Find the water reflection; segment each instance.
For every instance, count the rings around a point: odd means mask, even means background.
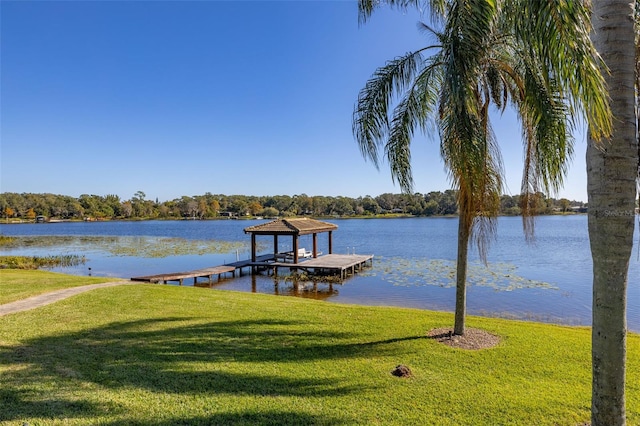
[[[342,283],[328,282],[320,277],[315,278],[304,275],[304,279],[295,274],[289,275],[273,275],[268,277],[258,274],[250,274],[243,280],[238,280],[235,278],[222,278],[208,282],[200,281],[193,284],[195,287],[215,289],[230,289],[285,296],[292,296],[317,300],[325,300],[339,294],[338,286]],[[249,279],[250,289],[245,288],[247,279]],[[243,281],[243,286],[239,288],[238,284]],[[267,288],[270,281],[271,289]]]
[[[333,296],[337,296],[339,292],[334,286],[334,283],[329,283],[318,280],[301,280],[294,278],[291,280],[284,280],[274,276],[274,294],[279,295],[293,296],[318,300],[325,300]]]

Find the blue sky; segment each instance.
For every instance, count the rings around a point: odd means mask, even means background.
[[[116,194],[127,200],[140,190],[150,199],[169,200],[185,195],[211,193],[255,195],[299,194],[355,197],[401,191],[393,183],[386,163],[378,170],[362,158],[351,131],[352,112],[359,91],[376,68],[390,59],[425,45],[424,35],[415,28],[420,15],[381,8],[366,25],[358,26],[356,1],[138,1],[5,1],[0,2],[1,34],[0,192],[54,193],[74,196]],[[416,193],[451,188],[435,140],[418,135],[411,146]],[[519,193],[523,152],[519,126],[512,113],[494,120],[494,128],[502,149],[506,171],[507,194]],[[576,135],[576,153],[564,189],[554,196],[586,201],[585,142],[582,134]]]

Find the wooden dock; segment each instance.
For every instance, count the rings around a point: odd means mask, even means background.
[[[198,283],[198,278],[206,278],[210,284],[215,274],[220,282],[222,275],[230,272],[234,278],[237,270],[241,276],[243,268],[250,267],[254,272],[267,271],[277,275],[279,269],[286,268],[290,270],[302,270],[309,273],[321,275],[336,275],[343,279],[358,272],[368,265],[372,265],[373,255],[352,255],[331,254],[320,256],[316,258],[308,258],[296,263],[276,261],[277,257],[272,254],[258,256],[255,262],[248,260],[239,261],[219,266],[191,271],[159,274],[131,278],[132,281],[159,283],[166,283],[172,281],[177,281],[182,285],[185,279],[193,278],[194,285]]]
[[[145,276],[131,278],[132,281],[136,281],[158,283],[166,283],[170,281],[179,281],[180,285],[182,285],[184,279],[194,278],[194,285],[198,283],[198,278],[207,278],[210,283],[212,280],[214,275],[217,275],[219,281],[223,273],[232,273],[235,278],[236,267],[225,265],[215,267],[196,270],[194,271],[169,273]]]
[[[287,268],[290,270],[302,270],[314,274],[336,275],[343,279],[350,274],[354,274],[368,265],[371,266],[374,255],[354,255],[328,254],[313,258],[307,258],[296,263],[276,261],[276,256],[272,255],[261,256],[256,262],[246,261],[237,263],[242,265],[241,267],[249,266],[259,271],[264,270],[271,271],[274,275],[278,275],[278,269]]]
[[[320,257],[307,260],[298,264],[298,267],[309,272],[323,274],[339,275],[341,279],[346,278],[349,274],[353,275],[363,269],[367,266],[371,266],[373,262],[373,255],[355,255],[329,254]]]
[[[275,261],[275,258],[273,254],[268,254],[266,255],[262,255],[257,257],[255,262],[252,262],[250,259],[242,260],[226,264],[224,266],[232,266],[240,272],[241,276],[243,268],[247,267],[251,267],[264,264],[268,264]]]

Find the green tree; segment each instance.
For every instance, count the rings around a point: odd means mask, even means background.
[[[336,215],[343,216],[352,215],[354,212],[354,207],[347,197],[338,196],[340,197],[335,197],[329,206],[329,210],[331,215]]]
[[[592,387],[591,425],[596,426],[612,426],[625,424],[626,335],[627,331],[626,314],[628,274],[629,262],[633,245],[635,200],[637,193],[636,183],[639,171],[638,120],[636,99],[633,88],[638,89],[638,56],[638,27],[634,28],[633,15],[638,20],[638,3],[633,0],[594,0],[593,5],[593,37],[595,45],[609,70],[606,76],[614,122],[611,138],[602,142],[589,138],[587,150],[588,208],[588,226],[593,265]]]
[[[278,216],[279,212],[278,210],[272,207],[266,207],[262,210],[261,215],[267,218],[271,218],[276,217]]]
[[[140,218],[148,216],[150,213],[148,204],[145,199],[146,195],[143,191],[137,191],[131,199],[131,204],[133,208],[133,215]]]
[[[375,199],[380,207],[384,212],[389,212],[396,208],[397,196],[393,194],[389,193],[379,194]]]
[[[243,197],[235,196],[230,206],[229,205],[229,210],[236,213],[239,216],[245,216],[248,211],[248,203]]]
[[[82,194],[78,200],[83,210],[86,215],[96,217],[100,216],[100,212],[103,202],[102,197],[97,195]]]
[[[297,196],[297,203],[299,207],[299,212],[304,215],[313,213],[313,199],[306,194],[304,194],[304,193]]]
[[[313,214],[318,215],[328,215],[328,206],[331,200],[327,197],[318,196],[314,196],[312,199],[312,208]]]
[[[119,196],[114,194],[109,194],[104,197],[105,202],[107,206],[105,209],[106,212],[110,212],[112,213],[107,215],[115,217],[121,215],[121,201]]]
[[[379,213],[381,209],[375,199],[370,196],[366,195],[362,200],[361,203],[362,208],[369,214],[373,214],[374,215]]]
[[[595,129],[607,128],[608,113],[602,78],[597,70],[597,62],[588,33],[589,14],[582,2],[547,2],[515,0],[431,0],[427,3],[439,31],[423,23],[421,27],[433,40],[433,44],[392,60],[377,70],[359,94],[353,117],[353,131],[364,157],[379,165],[380,149],[384,152],[393,177],[405,193],[410,193],[413,185],[410,145],[416,129],[437,129],[440,140],[440,151],[453,186],[456,190],[459,219],[454,333],[460,335],[465,331],[467,254],[469,242],[475,239],[481,258],[486,259],[488,244],[495,234],[496,218],[499,210],[503,171],[500,155],[491,127],[489,109],[491,105],[503,110],[511,103],[522,122],[525,164],[523,176],[523,214],[531,214],[528,197],[540,191],[556,190],[561,185],[573,147],[571,132],[574,122],[566,117],[583,105]],[[382,2],[374,0],[359,0],[359,18],[363,23]],[[402,9],[422,6],[421,0],[387,0],[388,5]],[[529,235],[533,232],[532,221],[526,220],[524,229]]]
[[[428,216],[436,215],[439,207],[438,203],[434,200],[428,200],[430,201],[426,202],[425,208],[422,213]]]

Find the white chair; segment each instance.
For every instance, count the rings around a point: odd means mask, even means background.
[[[313,255],[314,254],[310,251],[308,251],[304,248],[300,248],[302,249],[298,249],[298,258],[311,258]]]

